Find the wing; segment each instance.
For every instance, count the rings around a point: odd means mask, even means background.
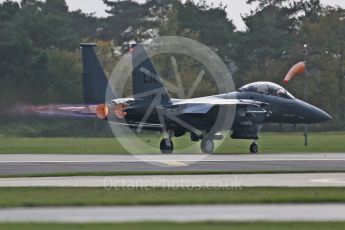
[[[238,108],[241,107],[249,107],[260,108],[268,105],[267,103],[251,100],[234,99],[212,98],[202,98],[198,99],[195,99],[185,100],[175,103],[174,106],[178,106],[180,109],[180,113],[184,113],[189,114],[187,113],[198,114],[205,114],[209,112],[213,107],[218,106],[233,106]]]
[[[264,120],[269,116],[270,116],[270,112],[265,109],[268,104],[263,102],[251,100],[233,99],[225,99],[217,97],[209,97],[207,98],[203,98],[180,101],[176,102],[173,106],[178,106],[180,110],[180,113],[205,114],[209,112],[213,107],[218,106],[230,106],[235,108],[236,114],[232,129],[233,131],[232,138],[237,139],[258,139],[258,133]]]

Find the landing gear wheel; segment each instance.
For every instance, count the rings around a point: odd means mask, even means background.
[[[173,153],[174,147],[172,140],[168,138],[164,138],[166,139],[162,139],[162,141],[160,143],[160,149],[162,154],[169,154]]]
[[[205,138],[207,139],[203,139],[201,143],[201,148],[202,152],[206,154],[210,154],[214,152],[214,146],[215,148],[214,141],[210,139]]]
[[[250,152],[254,154],[257,154],[259,150],[259,147],[258,146],[255,142],[251,144],[250,148]]]

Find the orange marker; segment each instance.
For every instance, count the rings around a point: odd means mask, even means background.
[[[289,70],[289,71],[284,80],[283,83],[287,84],[289,82],[294,78],[300,74],[304,73],[306,69],[306,65],[305,62],[300,62],[296,64]]]

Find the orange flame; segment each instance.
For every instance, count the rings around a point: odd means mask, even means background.
[[[115,114],[117,118],[122,119],[127,115],[127,113],[123,111],[128,108],[128,106],[124,104],[118,104],[114,109],[114,114]]]
[[[97,106],[96,110],[96,114],[98,118],[103,120],[107,119],[107,118],[109,114],[109,110],[107,106],[108,105],[103,104],[101,104]]]

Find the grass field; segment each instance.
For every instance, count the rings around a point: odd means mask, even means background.
[[[115,138],[0,138],[0,154],[24,154],[28,153],[37,154],[122,154],[127,153]],[[310,133],[309,147],[304,147],[304,139],[302,133],[263,133],[259,142],[260,148],[260,152],[265,153],[292,153],[315,152],[319,153],[326,152],[345,152],[345,133],[340,132],[336,133]],[[217,149],[216,153],[248,153],[251,140],[233,140],[226,138],[222,145]],[[143,137],[143,140],[151,146],[157,147],[158,154],[160,137],[157,135]],[[188,136],[180,138],[174,138],[174,142],[177,149],[183,146],[187,146],[191,144]]]
[[[219,190],[215,189],[201,190],[196,189],[192,190],[188,190],[138,189],[134,190],[122,189],[108,191],[102,188],[0,188],[0,207],[40,207],[63,206],[102,206],[125,205],[152,205],[193,204],[238,204],[281,203],[318,203],[345,202],[345,190],[342,188],[244,188],[240,190]]]
[[[32,224],[28,223],[16,224],[0,224],[0,229],[13,230],[24,229],[29,230],[40,229],[61,230],[59,229],[68,230],[95,230],[93,229],[101,230],[110,229],[133,230],[171,230],[175,229],[184,230],[230,230],[228,229],[237,230],[292,230],[303,230],[307,229],[320,230],[327,229],[338,230],[345,228],[345,222],[333,222],[329,223],[323,222],[314,223],[306,222],[294,222],[290,223],[284,222],[265,222],[243,223],[209,222],[203,223],[171,223],[167,222],[155,223],[130,223],[108,224]]]

